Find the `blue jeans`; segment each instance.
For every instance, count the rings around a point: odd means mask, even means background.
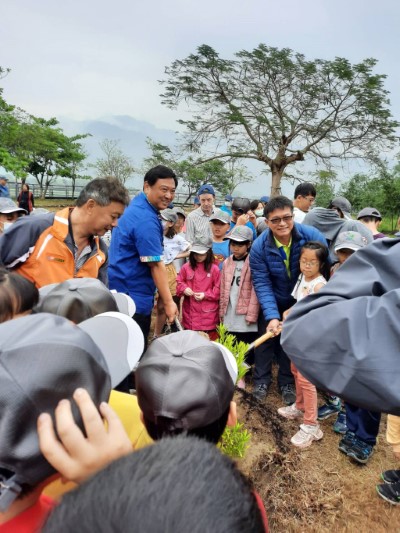
[[[352,432],[360,439],[370,445],[374,446],[376,443],[376,438],[379,432],[379,426],[382,413],[369,411],[345,402],[346,418],[347,429]]]

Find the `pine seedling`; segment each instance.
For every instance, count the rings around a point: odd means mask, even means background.
[[[235,358],[237,363],[238,371],[237,381],[243,378],[249,370],[249,366],[245,363],[245,357],[248,350],[249,345],[241,341],[237,343],[235,336],[229,333],[225,325],[221,323],[217,328],[218,333],[219,337],[217,342],[224,346],[233,354]]]
[[[236,423],[236,425],[232,427],[226,427],[224,432],[221,438],[219,446],[222,452],[227,455],[233,458],[244,458],[245,453],[249,446],[249,442],[251,438],[251,434],[245,429],[241,423]]]

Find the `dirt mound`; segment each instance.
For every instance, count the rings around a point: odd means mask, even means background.
[[[370,531],[377,532],[400,532],[400,509],[385,502],[376,495],[375,485],[380,482],[380,474],[382,470],[399,467],[385,441],[386,417],[383,417],[378,445],[367,466],[361,466],[351,461],[338,450],[339,436],[332,431],[332,418],[321,423],[325,438],[303,451],[291,446],[290,439],[298,429],[298,422],[284,419],[277,414],[276,409],[282,405],[280,395],[271,390],[264,403],[256,401],[249,392],[237,390],[236,397],[239,419],[252,434],[249,448],[244,459],[239,461],[240,468],[251,480],[264,501],[272,532],[324,532],[333,529],[340,532]]]

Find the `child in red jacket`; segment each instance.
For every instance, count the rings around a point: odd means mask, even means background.
[[[212,242],[211,239],[205,243],[196,242],[192,244],[189,250],[189,262],[183,265],[177,277],[177,284],[176,293],[178,297],[183,296],[182,315],[182,324],[184,328],[197,331],[203,331],[207,333],[211,340],[216,340],[218,336],[216,330],[219,320],[220,275],[219,269],[214,263],[214,258],[212,250]]]

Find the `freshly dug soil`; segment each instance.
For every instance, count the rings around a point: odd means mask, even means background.
[[[238,405],[238,418],[252,434],[250,445],[244,458],[238,461],[239,467],[251,480],[264,501],[272,532],[325,532],[334,530],[338,532],[400,532],[400,506],[389,505],[377,495],[375,487],[380,481],[380,473],[385,469],[400,468],[393,456],[390,446],[385,442],[386,416],[382,417],[381,430],[375,452],[367,464],[362,466],[352,461],[337,449],[340,436],[331,431],[335,416],[320,423],[325,437],[305,450],[299,450],[290,443],[290,438],[298,431],[298,421],[287,420],[277,415],[277,408],[283,405],[280,396],[272,385],[265,401],[259,402],[252,397],[250,384],[247,391],[237,391],[235,398]]]

